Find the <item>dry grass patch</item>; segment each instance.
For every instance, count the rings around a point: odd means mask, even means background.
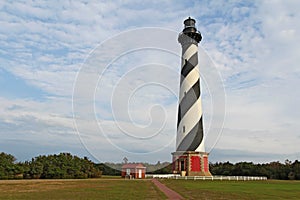
[[[113,180],[105,179],[85,179],[81,180],[14,180],[0,181],[0,199],[33,199],[31,200],[40,199],[109,199],[165,199],[164,194],[159,191],[149,180],[129,180],[117,179]]]

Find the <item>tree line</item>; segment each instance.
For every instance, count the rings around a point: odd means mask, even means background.
[[[16,158],[12,155],[1,152],[0,155],[0,179],[24,179],[53,179],[90,178],[94,178],[101,177],[102,171],[91,161],[87,157],[81,158],[74,156],[69,153],[63,153],[44,156],[46,155],[39,156],[34,158],[30,161],[20,162],[16,162]]]
[[[255,164],[251,162],[241,162],[233,164],[229,162],[218,162],[214,164],[210,163],[210,172],[215,175],[239,176],[265,176],[269,179],[293,180],[300,180],[300,163],[297,159],[293,162],[287,159],[284,163],[277,161],[264,164]]]
[[[87,178],[97,178],[102,176],[100,175],[112,175],[121,176],[121,168],[124,163],[99,163],[97,164],[88,159],[87,157],[81,158],[74,156],[69,153],[63,153],[51,155],[41,155],[31,159],[31,161],[20,162],[16,162],[16,158],[10,154],[2,153],[0,155],[0,179],[48,179]],[[224,162],[210,163],[210,172],[214,175],[237,176],[265,176],[269,179],[296,180],[300,180],[300,163],[298,160],[292,161],[287,160],[283,163],[277,161],[264,164],[255,164],[251,162],[242,162],[236,163]],[[148,174],[172,174],[172,163],[166,162],[157,162],[156,164],[142,163],[146,168]]]

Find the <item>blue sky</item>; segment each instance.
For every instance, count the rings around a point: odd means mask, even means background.
[[[34,156],[65,151],[82,156],[86,156],[103,161],[121,161],[125,155],[132,161],[143,161],[154,162],[171,160],[171,152],[175,150],[175,133],[178,81],[180,61],[178,56],[146,49],[118,57],[110,66],[96,85],[81,85],[87,90],[95,88],[95,115],[106,137],[89,129],[88,118],[83,119],[82,126],[86,133],[78,131],[78,123],[73,119],[72,98],[78,75],[81,69],[94,59],[105,59],[104,54],[100,57],[97,51],[100,45],[136,28],[154,27],[170,30],[177,34],[182,30],[182,21],[190,15],[197,20],[197,26],[203,37],[200,47],[210,59],[215,71],[219,73],[226,95],[226,112],[224,126],[214,125],[209,132],[208,127],[213,118],[222,122],[222,111],[211,109],[215,104],[219,105],[218,99],[211,98],[215,91],[209,89],[214,88],[213,77],[202,80],[204,119],[207,135],[207,149],[211,151],[210,160],[214,162],[228,160],[234,162],[245,160],[257,162],[268,162],[273,160],[300,159],[300,142],[299,125],[300,113],[298,108],[300,76],[299,65],[300,19],[298,10],[300,6],[298,1],[222,1],[144,1],[141,5],[140,1],[59,1],[0,1],[0,150],[15,155],[18,160],[27,160]],[[149,137],[163,126],[163,130],[156,136],[147,140],[136,140],[122,139],[123,134],[120,127],[136,134],[140,131],[138,136]],[[214,147],[214,142],[220,129],[223,133]],[[174,43],[180,56],[180,47],[174,36]],[[142,85],[152,81],[162,85]],[[113,54],[112,49],[107,49],[107,55]],[[205,73],[207,68],[200,66]],[[112,108],[118,111],[116,116]],[[144,66],[138,69],[133,66]],[[97,143],[91,145],[90,140]],[[128,93],[132,94],[129,99]]]

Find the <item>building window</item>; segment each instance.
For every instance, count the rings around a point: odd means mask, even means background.
[[[183,133],[185,133],[185,126],[183,126]]]

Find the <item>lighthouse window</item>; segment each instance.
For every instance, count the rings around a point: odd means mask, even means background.
[[[184,92],[184,97],[186,94],[186,92]]]
[[[185,133],[185,126],[183,126],[183,133]]]

